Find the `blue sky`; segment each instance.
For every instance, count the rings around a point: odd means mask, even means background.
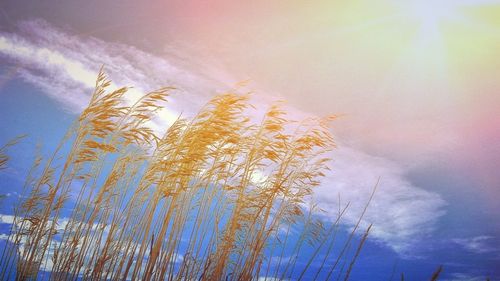
[[[99,68],[103,63],[116,86],[134,85],[133,95],[165,85],[173,85],[179,88],[167,110],[155,124],[159,128],[166,127],[179,112],[189,116],[218,91],[230,88],[238,81],[251,77],[257,107],[265,107],[271,100],[286,99],[292,116],[305,116],[323,113],[328,109],[348,116],[339,120],[335,133],[339,147],[333,154],[332,170],[315,193],[315,199],[326,211],[324,220],[331,220],[336,213],[335,203],[340,192],[343,201],[353,203],[352,209],[344,219],[343,226],[346,230],[353,226],[363,207],[377,178],[381,178],[380,188],[361,226],[374,223],[374,229],[353,272],[352,280],[388,280],[395,266],[397,273],[404,272],[407,281],[427,279],[439,264],[445,265],[442,280],[484,280],[487,275],[493,280],[500,280],[500,235],[498,177],[495,171],[499,157],[498,122],[483,130],[482,123],[467,123],[479,132],[477,140],[448,132],[460,119],[454,111],[448,119],[431,111],[419,114],[399,115],[393,112],[413,110],[409,101],[401,101],[389,92],[382,101],[372,101],[370,92],[340,84],[335,94],[307,94],[290,91],[291,83],[300,88],[300,76],[288,83],[268,82],[274,77],[263,77],[265,73],[250,71],[251,67],[262,69],[269,64],[287,66],[290,56],[276,56],[269,62],[238,61],[245,48],[231,40],[232,32],[221,27],[224,22],[212,21],[209,13],[183,15],[184,9],[196,9],[172,4],[165,7],[168,17],[148,17],[152,9],[127,1],[117,5],[110,2],[81,4],[21,1],[1,4],[0,27],[0,144],[24,132],[29,136],[8,152],[12,158],[8,169],[0,172],[0,191],[10,196],[2,199],[0,231],[5,235],[16,194],[29,167],[37,142],[42,143],[44,153],[51,150],[86,103]],[[220,27],[220,41],[228,41],[221,49],[213,50],[213,42],[200,38],[192,26],[204,20],[207,24],[207,31],[214,35]],[[477,97],[485,100],[484,111],[492,112],[491,120],[499,120],[497,98]],[[258,29],[255,17],[237,21],[245,29]],[[326,76],[318,77],[314,87],[327,93],[332,85],[322,81]],[[427,106],[437,106],[436,111],[448,112],[450,105],[440,103],[438,98]],[[378,128],[373,123],[381,113],[372,108],[383,108],[385,122]],[[305,57],[318,47],[305,46],[294,51]],[[332,75],[337,73],[318,62],[318,67]],[[295,40],[300,40],[305,35],[297,32]],[[365,70],[358,68],[359,76],[364,77]],[[322,103],[307,101],[319,99],[325,97]],[[279,46],[279,39],[268,44]],[[130,21],[123,22],[122,17],[132,17]],[[311,80],[307,68],[304,77]],[[410,141],[415,137],[422,137],[418,142]],[[286,79],[276,74],[276,81]],[[348,65],[352,57],[343,58]],[[254,12],[266,9],[256,6]],[[461,93],[467,90],[457,84]],[[419,101],[412,104],[419,110]],[[496,82],[487,80],[494,88]],[[348,237],[345,230],[341,237]]]

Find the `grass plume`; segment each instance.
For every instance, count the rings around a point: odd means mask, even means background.
[[[328,126],[335,117],[311,118],[298,122],[290,120],[278,105],[272,105],[259,122],[252,122],[248,114],[250,96],[231,93],[220,94],[207,103],[193,118],[178,118],[161,136],[148,126],[166,103],[174,88],[166,87],[146,94],[131,104],[126,104],[127,86],[110,92],[111,83],[101,68],[93,93],[88,104],[49,157],[37,157],[26,181],[26,195],[14,211],[15,218],[7,244],[2,252],[0,279],[26,280],[44,278],[52,280],[207,280],[254,280],[261,276],[283,279],[295,278],[302,279],[316,259],[321,265],[314,278],[325,268],[330,276],[348,250],[358,223],[336,259],[332,253],[339,222],[349,205],[339,209],[338,219],[328,228],[316,215],[319,210],[314,203],[307,207],[311,195],[328,169],[328,153],[336,146]],[[369,232],[368,227],[344,276],[346,281]],[[305,265],[297,261],[306,247],[315,249]],[[9,160],[4,151],[16,141],[0,148],[0,169]],[[290,248],[288,235],[297,230],[299,240]],[[273,254],[280,255],[277,265],[272,262]]]

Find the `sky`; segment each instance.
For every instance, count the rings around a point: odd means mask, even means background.
[[[34,146],[39,141],[49,148],[55,144],[71,121],[86,104],[100,66],[104,65],[115,86],[132,85],[134,95],[168,85],[179,88],[156,125],[158,129],[167,126],[180,114],[191,115],[213,95],[247,79],[257,107],[264,108],[273,100],[286,100],[290,116],[339,114],[332,128],[338,147],[333,153],[332,171],[315,192],[315,200],[326,210],[325,219],[334,219],[339,192],[343,201],[353,204],[343,223],[347,229],[355,223],[378,178],[381,184],[362,224],[374,223],[373,231],[353,274],[353,280],[388,280],[394,267],[406,273],[407,280],[423,280],[439,265],[444,264],[443,280],[500,280],[500,219],[500,177],[497,172],[500,162],[500,1],[480,0],[272,1],[54,1],[20,1],[0,2],[0,139],[2,143],[22,133],[29,133],[29,138],[13,151],[9,169],[0,174],[0,191],[8,195],[1,209],[1,225],[8,225],[9,204],[16,201],[16,191],[29,164]]]

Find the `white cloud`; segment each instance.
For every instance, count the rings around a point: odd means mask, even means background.
[[[419,240],[424,238],[433,231],[433,227],[438,218],[444,214],[443,208],[445,203],[438,194],[421,189],[405,179],[404,170],[395,163],[386,159],[372,156],[345,146],[341,145],[333,153],[332,173],[324,180],[322,185],[315,194],[316,198],[322,208],[327,211],[334,221],[338,212],[338,197],[339,193],[344,206],[348,201],[351,205],[343,218],[348,225],[354,226],[366,204],[379,177],[380,182],[375,195],[361,224],[361,228],[366,228],[370,222],[374,224],[369,236],[387,245],[397,252],[406,256],[412,256],[416,254],[414,247]]]
[[[290,279],[283,279],[271,277],[262,276],[258,278],[257,281],[276,281],[281,280],[286,281]]]
[[[494,238],[493,237],[484,235],[480,235],[482,236],[477,236],[470,238],[461,238],[453,239],[452,241],[457,244],[461,246],[465,249],[471,252],[480,254],[481,253],[495,252],[493,251],[497,250],[487,243]]]
[[[53,266],[53,258],[56,245],[60,242],[60,235],[64,232],[66,227],[71,220],[67,217],[62,217],[57,220],[55,228],[57,234],[53,236],[49,244],[46,258],[41,262],[41,268],[46,271],[51,271]],[[93,223],[90,231],[95,231],[99,228],[104,229],[104,241],[109,233],[109,225],[106,225],[97,223]],[[4,214],[0,214],[0,223],[9,224],[14,224],[14,216]],[[19,251],[22,252],[27,240],[26,236],[22,235],[19,245]],[[182,261],[183,257],[181,254],[172,258],[174,262],[178,262]],[[1,233],[0,236],[0,240],[5,240],[9,239],[8,234]],[[19,217],[16,220],[17,227],[21,227],[21,221],[25,218]],[[46,226],[48,227],[53,224],[53,220],[48,220]],[[83,240],[79,239],[78,242],[78,247],[81,247]],[[88,223],[83,223],[83,226],[85,229],[88,225]],[[10,242],[13,242],[14,238],[12,235],[10,238]],[[123,251],[124,251],[126,246],[124,246]]]
[[[192,69],[187,69],[171,62],[181,58],[171,54],[168,60],[142,51],[134,47],[122,44],[106,42],[93,37],[83,38],[57,28],[42,20],[21,22],[19,29],[16,33],[0,33],[0,55],[19,66],[18,73],[23,79],[36,85],[53,98],[59,101],[71,111],[79,112],[86,104],[94,86],[98,70],[104,64],[107,75],[114,81],[114,87],[123,86],[134,86],[126,96],[133,100],[143,93],[165,86],[173,86],[179,89],[179,93],[170,99],[168,103],[177,108],[198,108],[218,89],[226,89],[225,82],[212,77],[211,72],[218,72],[213,70],[209,73],[195,74],[205,68],[200,64],[192,63]],[[163,121],[170,123],[177,117],[178,113],[169,106],[169,110],[162,112]]]
[[[450,278],[444,279],[441,280],[444,281],[482,281],[487,280],[487,277],[483,276],[474,276],[469,274],[463,273],[453,273]]]
[[[50,96],[59,101],[71,110],[78,111],[85,105],[92,89],[97,71],[101,65],[105,65],[111,79],[119,86],[135,86],[134,95],[163,86],[177,86],[181,91],[172,98],[158,125],[165,126],[182,110],[186,110],[188,114],[198,109],[218,89],[228,89],[229,75],[202,62],[189,61],[185,55],[171,53],[167,56],[162,57],[150,54],[128,45],[113,43],[90,37],[80,37],[54,27],[43,21],[29,21],[21,24],[18,33],[0,33],[0,54],[14,64],[20,65],[19,73],[23,78],[39,87]],[[423,190],[405,179],[405,171],[395,163],[385,159],[372,156],[340,144],[334,155],[333,171],[317,191],[316,198],[324,209],[329,210],[332,217],[336,216],[337,195],[340,191],[343,202],[351,201],[351,206],[343,221],[350,226],[354,224],[362,210],[376,181],[380,177],[380,187],[363,222],[363,226],[374,222],[374,227],[370,237],[385,244],[402,254],[408,254],[415,242],[432,232],[434,223],[443,213],[444,201],[435,193]]]
[[[8,215],[0,214],[0,223],[3,224],[12,224],[14,220],[14,216],[10,215]]]

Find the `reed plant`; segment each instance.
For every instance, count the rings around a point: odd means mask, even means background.
[[[328,153],[336,146],[328,125],[336,117],[310,118],[297,122],[289,119],[281,106],[272,105],[259,122],[249,114],[249,94],[222,93],[213,98],[192,118],[180,117],[160,135],[149,126],[160,114],[174,88],[162,88],[146,94],[132,104],[127,101],[128,87],[109,91],[111,82],[101,69],[89,103],[49,157],[36,157],[25,183],[26,193],[14,212],[14,222],[1,258],[0,280],[9,280],[256,280],[260,277],[269,280],[310,280],[326,275],[329,280],[334,278],[347,280],[371,227],[366,230],[356,251],[351,257],[347,256],[358,223],[345,244],[338,253],[333,253],[340,221],[349,206],[339,207],[338,218],[333,222],[324,223],[317,214],[322,212],[311,200],[311,195],[328,169]],[[0,169],[9,159],[0,148]],[[347,266],[345,270],[337,268],[342,260]],[[310,253],[304,260],[303,252]]]

